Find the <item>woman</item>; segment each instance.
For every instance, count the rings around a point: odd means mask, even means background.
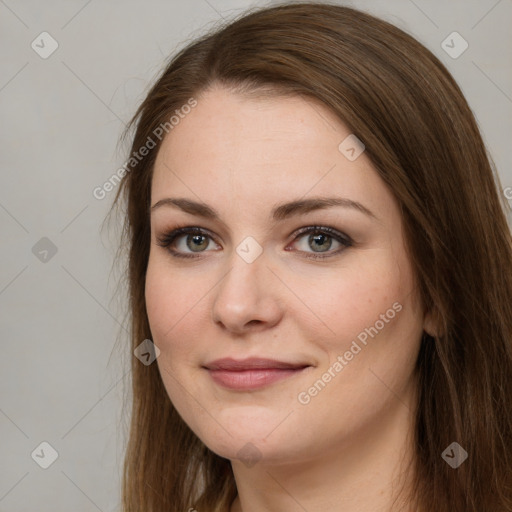
[[[126,171],[115,201],[125,198],[132,325],[133,410],[123,485],[124,512],[303,510],[481,512],[512,511],[512,243],[498,182],[470,108],[450,74],[434,55],[410,36],[386,22],[352,8],[318,3],[284,5],[254,11],[191,44],[172,59],[131,120],[136,129]]]

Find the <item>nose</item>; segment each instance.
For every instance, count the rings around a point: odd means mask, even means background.
[[[233,333],[240,334],[250,331],[267,329],[277,324],[283,316],[283,309],[284,301],[280,300],[279,293],[283,291],[279,280],[268,267],[264,251],[255,261],[247,262],[234,250],[229,262],[229,270],[214,289],[212,316],[214,323]]]

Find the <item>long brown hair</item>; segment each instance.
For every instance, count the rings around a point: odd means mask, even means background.
[[[352,8],[325,3],[291,3],[250,11],[189,44],[172,58],[134,115],[128,129],[136,128],[125,173],[113,205],[123,196],[126,207],[122,251],[128,249],[128,280],[130,297],[131,337],[130,355],[143,340],[152,338],[145,306],[145,279],[150,243],[150,192],[153,166],[162,139],[160,126],[169,134],[173,126],[168,120],[193,100],[197,101],[214,82],[240,94],[303,95],[321,100],[365,145],[365,150],[384,182],[390,187],[401,207],[407,248],[417,277],[425,310],[432,311],[439,325],[439,336],[423,336],[417,364],[419,395],[415,423],[414,485],[411,501],[420,511],[473,512],[512,511],[512,241],[504,210],[510,209],[501,192],[500,182],[473,115],[461,91],[443,64],[418,41],[393,25]],[[146,366],[132,356],[132,409],[122,488],[123,512],[182,512],[194,507],[200,511],[227,511],[237,492],[230,462],[209,450],[184,423],[168,398],[156,363]],[[440,455],[455,441],[468,453],[468,458],[455,470]],[[154,147],[140,157],[150,138]]]

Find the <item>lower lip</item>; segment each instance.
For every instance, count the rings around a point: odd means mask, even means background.
[[[308,367],[296,369],[259,369],[238,371],[222,370],[208,370],[213,380],[220,385],[229,389],[246,390],[255,390],[298,374],[304,371]]]

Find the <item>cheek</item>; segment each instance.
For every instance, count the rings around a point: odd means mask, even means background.
[[[336,274],[336,278],[326,282],[323,293],[315,293],[314,298],[319,317],[335,334],[324,328],[325,336],[313,336],[311,328],[307,331],[319,350],[325,355],[314,376],[303,383],[295,402],[301,404],[297,410],[301,412],[300,419],[314,424],[323,431],[326,437],[339,435],[342,430],[346,436],[356,431],[366,424],[373,421],[388,406],[399,404],[406,393],[417,356],[422,327],[420,312],[416,305],[410,269],[392,257],[377,258],[373,256],[368,258],[373,264],[361,265],[356,272],[348,268]],[[332,420],[333,416],[347,419],[341,423]],[[306,318],[301,326],[308,330]]]
[[[201,293],[200,286],[196,286],[198,283],[184,277],[184,273],[173,268],[165,262],[165,257],[158,256],[149,258],[145,284],[145,296],[147,312],[151,331],[155,339],[165,342],[176,330],[182,330],[187,324],[188,316],[192,311],[196,314],[200,306],[200,300],[205,291]]]
[[[146,276],[145,295],[147,314],[153,342],[159,348],[160,352],[157,362],[169,394],[174,395],[169,386],[173,386],[174,380],[169,375],[174,375],[188,365],[187,361],[191,358],[192,354],[190,348],[197,333],[193,329],[191,318],[197,319],[201,304],[198,292],[190,281],[184,282],[177,271],[172,269],[162,261],[150,259]]]
[[[176,284],[175,280],[170,277],[166,272],[162,271],[162,266],[157,263],[152,263],[150,258],[146,275],[145,290],[145,295],[147,314],[152,334],[154,338],[162,340],[163,334],[170,329],[177,320],[177,316],[179,305],[179,301]]]
[[[203,360],[205,339],[209,339],[206,333],[211,323],[211,295],[215,280],[210,271],[202,269],[181,269],[168,263],[167,255],[156,252],[150,257],[146,274],[145,295],[147,314],[153,342],[161,350],[157,362],[161,375],[170,397],[174,404],[186,403],[182,385],[186,384],[188,391],[193,392],[196,388],[195,378],[200,369],[200,364]]]
[[[384,397],[389,392],[376,375],[389,385],[401,387],[408,379],[413,369],[422,332],[422,319],[415,290],[412,271],[404,254],[391,251],[375,250],[358,256],[357,264],[348,265],[336,273],[332,272],[332,279],[319,281],[324,284],[322,293],[315,291],[310,306],[323,321],[322,331],[325,335],[315,336],[307,319],[303,319],[302,328],[316,344],[325,357],[319,369],[320,374],[331,369],[331,373],[336,374],[335,384],[329,387],[334,394],[336,389],[350,390],[349,396],[356,397],[367,391],[366,399],[371,401],[379,396]],[[324,396],[337,400],[329,391]],[[331,368],[336,361],[341,365]]]
[[[352,383],[364,384],[366,388],[381,387],[371,372],[382,376],[390,385],[394,382],[399,386],[401,379],[407,380],[415,361],[422,330],[422,319],[411,269],[403,254],[397,254],[390,252],[368,255],[367,264],[363,261],[358,272],[351,272],[341,277],[338,282],[330,284],[331,301],[324,304],[327,320],[336,334],[325,348],[329,353],[330,362],[335,361],[340,354],[349,362],[343,372]]]
[[[187,398],[189,392],[195,391],[189,379],[191,367],[197,366],[197,361],[193,360],[194,352],[191,347],[195,345],[198,335],[198,316],[202,315],[200,298],[205,294],[206,290],[201,291],[189,279],[185,279],[182,272],[173,269],[159,256],[149,259],[145,285],[145,296],[147,313],[153,341],[160,351],[159,356],[156,361],[165,387],[168,395],[173,404],[188,421],[194,423],[194,416],[201,416],[201,411],[189,412],[191,404]]]
[[[329,349],[341,349],[367,327],[373,326],[389,310],[388,317],[394,318],[397,307],[393,308],[395,302],[402,304],[409,293],[411,285],[409,273],[400,270],[393,258],[383,252],[373,251],[358,257],[357,264],[348,264],[338,270],[330,270],[326,277],[318,276],[313,284],[309,278],[302,276],[300,281],[295,281],[307,307],[317,315],[314,324],[317,329],[321,318],[321,327],[324,341],[329,341]],[[311,330],[311,314],[303,316],[303,329]]]

